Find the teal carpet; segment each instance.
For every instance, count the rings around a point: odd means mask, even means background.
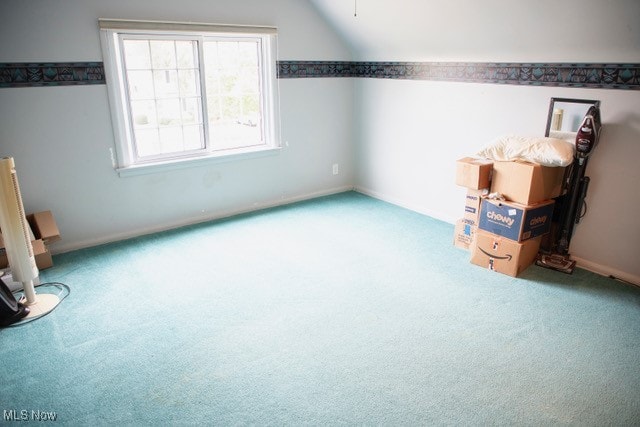
[[[532,266],[518,280],[468,263],[469,253],[452,246],[453,226],[356,193],[350,192],[56,256],[54,267],[42,272],[41,280],[64,282],[72,292],[52,314],[24,326],[0,330],[0,411],[32,419],[32,411],[54,412],[58,423],[65,425],[527,425],[640,425],[640,289],[578,269],[571,276]]]

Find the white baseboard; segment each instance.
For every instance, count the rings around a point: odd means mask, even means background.
[[[261,210],[330,195],[354,190],[353,186],[348,185],[309,193],[269,200],[230,210],[218,212],[214,215],[193,217],[179,221],[146,228],[103,236],[97,238],[63,244],[63,241],[56,243],[55,248],[51,248],[52,255],[59,254],[71,251],[100,245],[128,239],[200,223],[210,221],[231,217],[237,215]]]
[[[606,266],[578,257],[572,256],[572,257],[576,262],[576,266],[583,269],[593,272],[597,274],[613,278],[636,286],[640,286],[640,278],[639,276],[628,273]]]
[[[439,212],[434,211],[427,208],[408,201],[399,199],[361,186],[356,186],[353,190],[369,196],[404,208],[451,224],[454,224],[460,218],[452,218]]]

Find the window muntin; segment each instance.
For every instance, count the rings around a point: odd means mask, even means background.
[[[242,34],[242,27],[232,27],[233,32],[208,32],[132,30],[121,28],[103,28],[103,43],[110,55],[105,60],[108,81],[112,86],[109,90],[116,133],[119,168],[191,158],[214,157],[277,147],[275,75],[275,37],[273,32]],[[119,23],[128,21],[109,21]]]

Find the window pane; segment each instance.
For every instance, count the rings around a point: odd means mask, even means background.
[[[220,105],[220,98],[216,96],[207,97],[207,106],[208,120],[211,122],[215,122],[221,118]]]
[[[177,97],[179,94],[179,90],[177,74],[177,70],[153,70],[153,83],[155,87],[155,96],[158,98]]]
[[[199,103],[199,98],[184,98],[181,101],[182,112],[181,110],[182,123],[183,125],[194,124],[199,124],[201,123]]]
[[[243,116],[253,117],[252,124],[257,124],[260,117],[260,100],[258,94],[247,94],[242,97],[242,104],[241,104]]]
[[[192,70],[179,70],[178,73],[179,88],[181,96],[194,96],[198,95],[197,75],[196,71],[191,69]]]
[[[208,118],[210,129],[211,142],[214,149],[236,148],[264,144],[263,132],[262,111],[260,95],[259,43],[253,39],[245,41],[204,41],[204,57],[206,74]]]
[[[132,101],[131,106],[132,120],[134,128],[142,128],[157,127],[157,121],[156,102],[152,100],[148,100],[144,101]]]
[[[154,89],[152,73],[150,70],[136,70],[128,72],[129,93],[131,100],[142,99],[154,99]]]
[[[219,93],[220,87],[220,80],[218,74],[211,72],[208,69],[205,77],[207,94],[211,94],[213,96]]]
[[[186,126],[183,128],[184,140],[184,146],[185,150],[195,150],[204,148],[204,141],[202,133],[202,126]]]
[[[158,154],[160,146],[159,139],[158,130],[155,128],[151,129],[136,129],[134,134],[135,138],[135,146],[138,157],[145,157],[152,156]]]
[[[260,91],[259,70],[256,68],[243,68],[240,72],[238,84],[241,91],[245,93],[248,92],[255,93],[259,93]]]
[[[196,57],[194,50],[194,43],[191,41],[176,41],[177,64],[177,68],[182,69],[192,69],[197,67]]]
[[[133,69],[146,69],[150,68],[151,64],[149,46],[149,42],[146,40],[124,40],[123,43],[126,68],[130,70]]]
[[[167,127],[159,129],[160,141],[160,154],[176,153],[184,150],[184,146],[182,136],[182,127]]]
[[[259,42],[244,42],[239,44],[239,57],[240,65],[244,67],[258,67],[259,63]]]
[[[239,119],[240,113],[241,111],[239,99],[237,97],[229,96],[224,96],[221,98],[222,102],[221,108],[222,114],[222,121],[235,121]]]
[[[219,89],[222,94],[230,94],[238,91],[239,89],[238,85],[239,77],[236,70],[225,70],[220,73],[220,89]]]
[[[241,42],[216,42],[218,45],[218,62],[220,66],[224,66],[225,68],[234,67],[238,66],[238,46]]]
[[[150,40],[151,62],[153,69],[167,69],[169,68],[176,69],[176,60],[175,41],[154,40]]]
[[[158,123],[160,127],[167,126],[172,126],[181,125],[181,116],[180,103],[179,99],[173,99],[157,100],[158,118]]]
[[[216,68],[219,61],[217,50],[218,48],[218,42],[205,42],[203,45],[203,51],[206,65],[211,73],[215,67]]]

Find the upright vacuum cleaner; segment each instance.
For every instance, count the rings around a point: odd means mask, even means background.
[[[601,128],[600,111],[598,106],[591,106],[585,115],[577,132],[575,143],[575,156],[567,180],[567,192],[559,199],[559,214],[557,222],[557,230],[552,234],[549,249],[545,251],[541,251],[536,262],[537,265],[563,272],[569,274],[573,272],[576,262],[569,257],[569,247],[574,228],[580,221],[586,212],[585,198],[587,193],[590,178],[585,175],[588,159],[599,140]]]

